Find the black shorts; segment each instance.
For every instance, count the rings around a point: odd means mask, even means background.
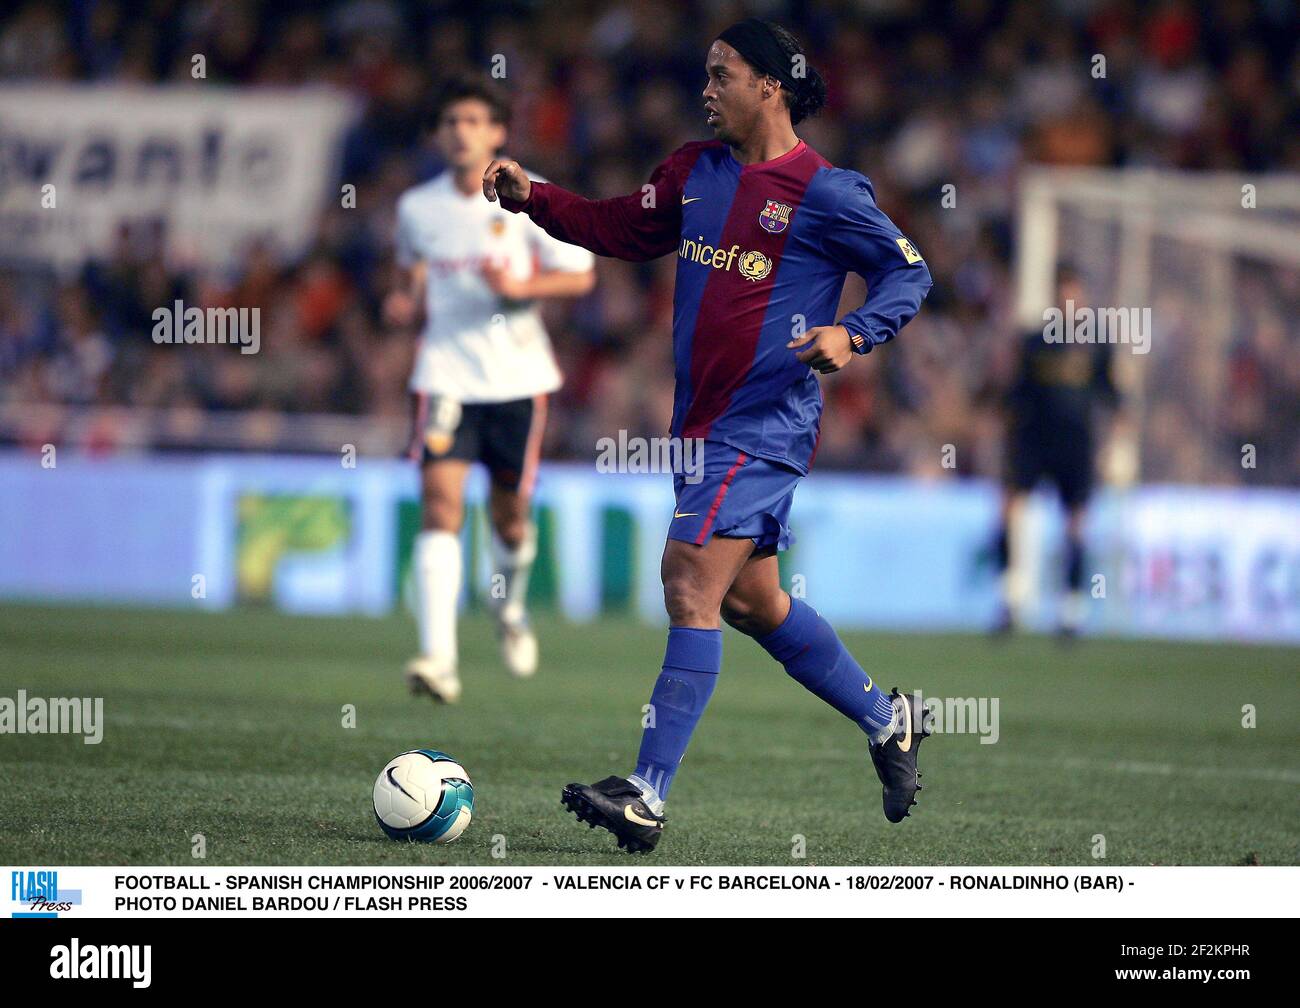
[[[1068,508],[1079,507],[1086,503],[1092,491],[1094,474],[1091,430],[1086,428],[1070,427],[1051,428],[1041,424],[1012,424],[1008,439],[1007,483],[1013,490],[1027,492],[1033,490],[1041,479],[1046,478],[1056,486],[1063,504]]]
[[[425,438],[422,458],[425,463],[450,459],[483,463],[488,470],[494,483],[509,490],[530,494],[535,481],[545,423],[547,396],[540,395],[530,398],[493,403],[465,404],[460,406],[461,415],[448,444],[438,443],[438,439]],[[420,395],[421,424],[428,411],[429,397]]]

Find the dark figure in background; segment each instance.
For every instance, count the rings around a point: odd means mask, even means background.
[[[1064,555],[1065,590],[1058,617],[1058,634],[1069,639],[1078,633],[1086,609],[1083,531],[1087,505],[1095,480],[1096,416],[1100,405],[1113,415],[1119,406],[1119,396],[1112,374],[1112,356],[1105,332],[1096,332],[1097,342],[1050,342],[1043,327],[1022,334],[1015,371],[1004,401],[1007,419],[1007,456],[996,553],[1002,577],[1002,602],[995,630],[1002,633],[1011,630],[1013,611],[1023,604],[1026,586],[1014,584],[1011,567],[1010,531],[1026,495],[1045,477],[1056,487],[1066,512],[1066,539]],[[1057,274],[1057,305],[1068,320],[1076,308],[1087,305],[1086,291],[1078,275],[1066,267]]]

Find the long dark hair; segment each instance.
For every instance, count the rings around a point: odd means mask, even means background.
[[[798,92],[785,88],[785,100],[790,111],[792,124],[797,124],[804,119],[814,115],[822,109],[826,103],[828,90],[826,81],[821,73],[804,59],[806,75]],[[804,51],[797,39],[785,28],[771,22],[765,23],[788,56],[803,55]]]

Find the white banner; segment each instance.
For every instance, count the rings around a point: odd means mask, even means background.
[[[8,899],[5,916],[110,917],[396,917],[442,915],[497,917],[877,917],[900,914],[912,920],[927,917],[1292,917],[1300,892],[1300,867],[1114,867],[1101,863],[1091,867],[620,867],[499,868],[495,867],[314,868],[34,867],[3,869]]]
[[[89,257],[108,255],[121,224],[160,221],[165,225],[168,255],[177,262],[219,265],[231,262],[250,242],[265,241],[284,254],[301,253],[313,237],[326,188],[334,179],[340,136],[355,112],[350,98],[329,89],[235,88],[199,83],[186,86],[0,86],[0,256],[9,262],[31,262],[73,269]]]

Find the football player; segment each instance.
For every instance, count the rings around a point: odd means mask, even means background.
[[[494,567],[501,580],[491,599],[505,665],[517,677],[534,675],[539,650],[525,610],[529,572],[536,553],[536,535],[530,512],[549,395],[563,382],[536,305],[539,299],[583,296],[595,285],[591,253],[552,237],[528,219],[481,199],[481,176],[506,141],[510,107],[489,83],[465,79],[448,82],[434,108],[434,141],[448,167],[443,173],[403,194],[397,205],[396,259],[402,275],[386,309],[390,320],[398,324],[424,319],[410,382],[415,420],[410,455],[421,462],[422,527],[412,552],[421,653],[407,665],[406,678],[412,690],[446,703],[460,698],[456,621],[462,578],[461,530],[464,514],[464,484],[471,464],[483,463],[490,477],[489,509]]]

